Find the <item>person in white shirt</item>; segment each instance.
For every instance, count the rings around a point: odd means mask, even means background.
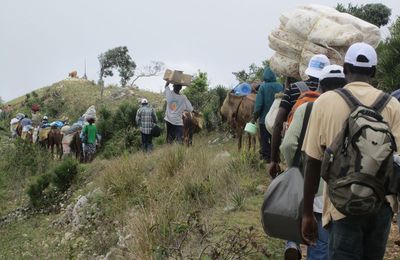
[[[170,84],[167,80],[165,87],[165,93],[167,104],[165,115],[166,126],[167,130],[167,142],[170,144],[174,142],[183,143],[183,120],[182,115],[184,111],[192,112],[193,108],[188,98],[184,95],[180,94],[180,90],[182,89],[182,85],[173,84],[173,92],[168,85]]]

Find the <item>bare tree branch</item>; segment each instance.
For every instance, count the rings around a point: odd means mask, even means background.
[[[164,70],[165,66],[165,65],[163,62],[159,61],[152,61],[150,65],[147,65],[145,66],[141,69],[139,74],[135,77],[134,78],[131,83],[130,86],[133,87],[135,82],[139,79],[141,78],[158,76],[160,73],[160,72]]]

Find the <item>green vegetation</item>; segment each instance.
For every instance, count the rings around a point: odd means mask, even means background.
[[[390,28],[391,35],[384,41],[380,43],[377,50],[378,54],[378,61],[377,74],[378,86],[379,88],[389,92],[399,89],[400,85],[399,81],[400,75],[400,18],[397,19]]]
[[[248,259],[281,259],[284,242],[266,237],[263,233],[259,218],[259,208],[262,202],[263,194],[257,191],[257,186],[267,182],[264,165],[259,162],[255,153],[247,152],[237,153],[235,144],[231,142],[220,145],[208,145],[209,138],[222,140],[222,136],[214,135],[207,137],[199,137],[192,148],[180,146],[165,146],[157,149],[150,155],[142,153],[127,154],[105,161],[97,159],[86,167],[78,177],[79,181],[67,182],[72,183],[73,196],[59,213],[51,213],[45,218],[39,213],[27,219],[4,225],[0,228],[0,243],[5,246],[0,251],[0,258],[8,258],[22,255],[15,252],[26,252],[27,256],[35,257],[56,255],[62,258],[91,257],[95,255],[104,255],[112,251],[111,256],[115,258],[145,259],[169,257],[174,258],[196,258],[201,254],[204,259],[210,259],[237,256]],[[66,161],[51,168],[45,173],[34,178],[29,189],[29,196],[37,198],[36,205],[41,205],[43,197],[53,199],[51,193],[54,189],[60,192],[66,187],[57,187],[55,180],[75,176],[77,168],[73,161]],[[22,226],[24,236],[15,236],[13,232],[20,232]],[[80,211],[76,205],[78,200],[82,202]],[[80,199],[83,194],[86,199]]]
[[[266,60],[262,62],[261,66],[256,65],[258,64],[253,63],[249,66],[248,71],[244,70],[241,70],[237,72],[232,72],[232,73],[236,78],[239,83],[246,82],[252,83],[253,81],[258,80],[262,81],[263,79],[263,72],[265,67],[269,66],[269,60]]]
[[[98,58],[100,65],[100,76],[99,81],[100,85],[103,85],[103,78],[109,76],[113,76],[113,69],[118,69],[119,75],[121,79],[120,80],[122,87],[125,87],[130,79],[133,77],[136,66],[136,63],[132,59],[126,46],[120,46],[109,50],[104,53],[100,54]]]
[[[104,87],[104,99],[100,100],[101,86],[95,84],[91,81],[80,79],[65,80],[55,83],[51,86],[42,88],[34,91],[25,96],[13,100],[7,103],[13,106],[12,116],[19,112],[30,115],[30,111],[31,105],[37,103],[42,107],[40,114],[50,116],[50,121],[58,119],[62,115],[67,116],[72,120],[78,119],[91,105],[95,105],[97,110],[104,106],[113,112],[119,105],[123,103],[139,104],[141,98],[146,97],[153,106],[158,110],[163,109],[164,100],[163,96],[157,93],[130,88],[125,90],[115,86]],[[62,100],[62,105],[56,102]]]
[[[350,2],[346,8],[343,4],[337,4],[336,8],[338,11],[348,13],[354,16],[366,21],[379,27],[387,25],[389,21],[391,14],[391,9],[385,5],[381,3],[374,3],[362,5],[352,5]]]

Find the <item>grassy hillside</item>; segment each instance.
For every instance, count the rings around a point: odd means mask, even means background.
[[[53,85],[41,88],[8,102],[14,108],[13,112],[16,113],[21,111],[29,115],[30,109],[30,105],[34,103],[39,103],[42,108],[41,115],[49,114],[52,119],[63,116],[68,116],[74,120],[84,113],[89,106],[94,105],[98,108],[103,106],[109,109],[116,109],[122,102],[131,102],[138,104],[141,98],[147,98],[151,104],[158,109],[161,109],[164,103],[162,94],[130,88],[123,89],[115,86],[105,87],[103,99],[100,99],[101,87],[88,80],[80,79],[68,79],[53,84]]]
[[[33,213],[13,212],[17,204],[23,207],[28,204],[28,197],[23,191],[30,182],[21,181],[20,200],[2,208],[0,222],[0,258],[79,258],[86,259],[93,256],[111,256],[111,260],[120,257],[131,259],[197,258],[206,259],[218,259],[236,257],[247,259],[281,259],[284,242],[266,237],[263,233],[260,221],[260,207],[267,182],[264,165],[259,162],[253,153],[237,153],[234,142],[215,134],[211,136],[199,136],[195,139],[193,147],[171,146],[161,146],[150,155],[141,153],[129,154],[110,160],[97,159],[92,164],[80,166],[80,172],[77,179],[67,193],[72,194],[66,200],[58,203],[53,211],[40,211]],[[0,205],[8,200],[7,196],[0,196]]]

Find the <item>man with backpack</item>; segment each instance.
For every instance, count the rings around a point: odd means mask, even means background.
[[[302,93],[305,94],[305,92],[312,95],[311,91],[312,92],[317,91],[319,78],[322,70],[325,66],[330,65],[330,60],[324,55],[320,54],[312,57],[309,62],[308,67],[305,72],[309,76],[309,80],[293,83],[289,88],[285,90],[283,99],[282,99],[278,113],[276,117],[271,140],[271,162],[269,170],[269,173],[272,178],[275,178],[281,171],[279,164],[280,160],[279,153],[279,147],[281,142],[282,136],[283,124],[288,120],[290,113],[298,100]]]
[[[307,128],[309,116],[312,110],[313,103],[312,101],[303,104],[295,111],[292,122],[285,135],[280,148],[282,154],[288,167],[298,167],[302,169],[301,147],[303,142],[305,132]],[[314,200],[313,210],[318,224],[318,238],[315,245],[307,247],[307,260],[328,260],[328,234],[326,230],[322,228],[322,206],[323,202],[322,195],[322,190],[318,190],[317,195]],[[319,91],[323,93],[332,90],[343,87],[346,83],[342,67],[337,65],[329,65],[324,68],[319,79]],[[285,259],[300,259],[300,247],[293,242],[288,241],[285,253]]]
[[[252,123],[255,123],[259,118],[260,140],[261,145],[260,153],[261,159],[265,160],[268,164],[270,161],[270,154],[271,146],[270,142],[271,136],[267,130],[265,124],[265,118],[273,103],[275,98],[275,94],[283,91],[282,85],[276,81],[276,77],[270,68],[265,68],[263,76],[263,83],[259,86],[254,107]]]
[[[365,43],[355,43],[348,50],[345,56],[344,71],[348,83],[344,88],[324,93],[314,103],[302,149],[307,155],[305,166],[304,201],[302,224],[302,232],[304,240],[310,245],[315,244],[318,232],[317,223],[313,214],[313,203],[321,175],[324,180],[322,223],[329,230],[329,259],[383,259],[390,228],[392,216],[392,209],[384,196],[397,193],[397,184],[393,180],[393,152],[400,148],[396,143],[400,145],[400,102],[370,85],[376,71],[377,55],[373,47]]]

